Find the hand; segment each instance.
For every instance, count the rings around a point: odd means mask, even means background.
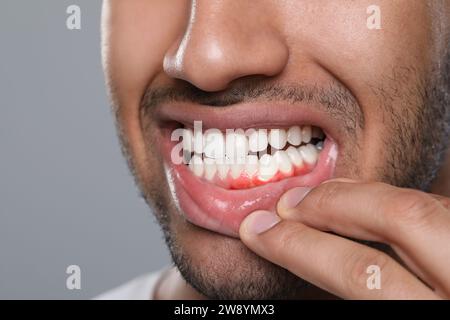
[[[241,240],[253,251],[262,257],[286,269],[307,281],[333,294],[346,299],[433,299],[450,298],[450,199],[414,190],[398,188],[384,183],[362,183],[347,179],[334,179],[321,184],[312,190],[305,188],[296,188],[288,191],[281,198],[277,206],[278,215],[265,211],[258,211],[251,214],[241,223],[240,232]],[[397,261],[388,254],[348,238],[372,241],[388,244],[402,261]],[[370,290],[367,285],[368,274],[367,269],[371,264],[379,267],[381,278],[381,288]]]

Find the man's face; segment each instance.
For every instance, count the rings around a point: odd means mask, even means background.
[[[273,1],[229,0],[170,1],[162,0],[111,0],[104,3],[103,39],[104,64],[123,148],[140,189],[162,226],[174,260],[186,280],[203,294],[213,298],[285,298],[298,296],[305,292],[306,284],[284,270],[252,254],[237,238],[238,225],[246,215],[257,209],[273,210],[280,194],[295,186],[314,186],[331,177],[346,177],[363,180],[378,180],[401,186],[428,190],[442,162],[449,131],[445,110],[448,99],[448,34],[449,1],[379,0],[381,29],[368,28],[367,20],[376,12],[368,10],[374,1],[318,0]],[[272,150],[268,163],[261,164],[261,154],[256,154],[259,162],[251,178],[249,168],[232,164],[220,169],[215,159],[207,163],[205,154],[199,153],[205,163],[188,166],[173,163],[171,133],[178,128],[194,128],[194,121],[202,121],[203,131],[214,127],[223,132],[227,129],[266,129],[269,142],[271,132],[277,132],[269,146],[279,148],[278,159]],[[270,172],[273,159],[276,169],[265,177],[257,177],[263,165]],[[288,134],[287,143],[281,137]],[[308,130],[313,127],[311,140]]]

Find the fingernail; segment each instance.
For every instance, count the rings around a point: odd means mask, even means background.
[[[272,212],[266,211],[256,211],[252,213],[244,220],[245,228],[245,232],[252,234],[260,234],[270,229],[280,222],[281,220],[279,216]]]
[[[296,207],[312,189],[313,188],[305,187],[299,187],[291,189],[290,190],[283,194],[279,201],[279,206],[283,209],[290,209]]]

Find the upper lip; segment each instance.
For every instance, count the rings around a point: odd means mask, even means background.
[[[191,127],[195,121],[202,121],[202,128],[216,128],[220,130],[242,128],[267,128],[288,127],[294,125],[313,125],[321,128],[329,139],[333,140],[338,145],[340,145],[341,129],[338,122],[326,112],[322,111],[323,107],[310,104],[297,104],[273,102],[249,102],[223,107],[215,107],[183,102],[177,102],[159,105],[154,111],[154,115],[161,123],[168,122],[176,122],[187,127]]]

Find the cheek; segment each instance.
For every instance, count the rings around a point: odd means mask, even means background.
[[[283,13],[284,32],[289,35],[292,58],[307,56],[350,89],[357,100],[364,114],[365,125],[360,143],[362,152],[358,156],[361,166],[368,169],[378,167],[384,163],[383,156],[386,147],[383,143],[390,127],[389,118],[382,106],[387,101],[374,90],[382,87],[388,99],[392,99],[392,112],[399,114],[403,111],[408,90],[416,86],[419,80],[424,78],[431,64],[433,46],[430,35],[430,19],[426,1],[418,0],[400,0],[396,1],[384,0],[374,2],[370,0],[351,1],[332,1],[319,0],[312,2],[289,2],[292,7]],[[367,18],[372,15],[367,13],[367,9],[372,3],[380,7],[381,29],[368,29]],[[364,174],[370,174],[372,170],[362,170]],[[400,91],[391,91],[397,86]]]
[[[180,1],[174,2],[162,0],[129,0],[125,1],[105,1],[103,15],[103,58],[106,75],[117,113],[117,119],[120,125],[135,167],[142,173],[142,167],[146,162],[145,147],[139,112],[142,97],[146,89],[161,69],[164,55],[177,33],[184,23],[188,1]]]
[[[336,1],[318,0],[313,2],[291,1],[282,14],[283,27],[284,33],[288,36],[291,55],[297,57],[307,56],[324,67],[337,78],[354,90],[357,95],[361,89],[371,84],[382,81],[384,75],[396,66],[411,65],[421,68],[429,59],[431,46],[429,13],[426,2],[421,0],[378,0],[375,4],[380,8],[381,29],[368,29],[367,20],[372,14],[367,14],[367,8],[374,4],[373,0],[343,1]]]
[[[169,1],[155,0],[151,1],[143,0],[131,0],[129,1],[115,1],[110,5],[103,18],[104,24],[108,26],[107,30],[104,34],[104,54],[106,58],[108,74],[116,88],[118,97],[122,100],[140,99],[145,89],[162,67],[163,56],[181,28],[186,21],[187,1],[180,1],[175,4]]]

